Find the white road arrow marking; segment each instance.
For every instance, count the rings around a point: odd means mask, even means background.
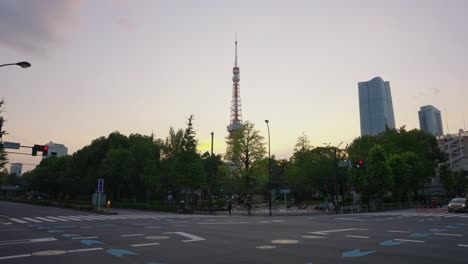
[[[206,240],[206,239],[193,235],[183,232],[165,232],[165,234],[177,234],[181,236],[189,238],[189,240],[182,240],[182,242],[190,242],[201,241]]]

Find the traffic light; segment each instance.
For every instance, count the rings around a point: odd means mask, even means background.
[[[356,168],[359,169],[363,169],[365,168],[365,164],[364,160],[358,160],[355,165]]]
[[[45,145],[34,145],[32,149],[32,156],[37,156],[37,152],[42,152],[43,156],[48,156],[48,154],[49,146]]]
[[[43,156],[48,156],[48,154],[49,146],[45,145],[44,145],[42,149]]]

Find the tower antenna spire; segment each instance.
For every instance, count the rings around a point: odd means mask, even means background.
[[[235,45],[235,58],[233,70],[233,78],[232,76],[233,84],[233,88],[231,106],[230,124],[227,126],[227,130],[232,138],[234,132],[238,131],[243,127],[242,122],[241,106],[240,93],[239,80],[240,82],[240,70],[238,66],[237,42],[237,34],[236,32]]]
[[[238,67],[238,63],[237,48],[237,33],[236,31],[235,40],[235,60],[234,67]]]

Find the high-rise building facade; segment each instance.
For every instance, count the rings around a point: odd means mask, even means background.
[[[22,163],[12,163],[11,166],[10,170],[10,174],[16,174],[18,177],[22,175]]]
[[[419,118],[420,129],[425,132],[429,133],[437,137],[443,135],[443,128],[442,124],[441,113],[438,109],[431,105],[425,105],[427,106],[422,106],[418,112]]]
[[[359,97],[360,115],[361,136],[368,135],[376,135],[384,131],[386,127],[393,129],[395,128],[395,123],[392,99],[389,82],[379,77],[376,77],[371,80],[366,82],[358,82]]]

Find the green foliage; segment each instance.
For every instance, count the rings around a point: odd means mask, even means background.
[[[137,134],[126,136],[117,132],[113,132],[107,137],[101,137],[94,140],[87,146],[79,150],[71,156],[57,157],[52,157],[45,159],[32,171],[23,175],[23,186],[28,190],[40,191],[49,194],[52,198],[67,199],[82,197],[89,199],[96,188],[98,179],[103,178],[105,182],[104,188],[108,198],[115,201],[124,200],[144,200],[148,203],[152,199],[164,199],[169,191],[176,195],[173,199],[178,199],[177,194],[183,190],[194,190],[206,187],[205,185],[207,172],[202,158],[196,149],[197,142],[195,130],[193,128],[193,116],[190,115],[186,130],[170,128],[169,135],[165,140],[155,139],[154,135],[148,136]],[[216,163],[219,165],[220,157]]]
[[[2,136],[6,134],[6,132],[3,128],[4,126],[5,120],[2,115],[2,113],[4,110],[3,106],[5,103],[4,99],[0,100],[0,138],[1,140]],[[4,168],[5,164],[8,162],[8,158],[4,148],[3,149],[3,145],[1,146],[0,147],[0,169]]]
[[[441,150],[438,147],[436,138],[432,135],[416,129],[406,131],[405,127],[398,129],[388,129],[382,133],[376,136],[365,136],[357,138],[349,145],[347,149],[350,159],[354,161],[361,159],[365,160],[367,168],[359,171],[353,169],[349,171],[352,176],[352,183],[360,189],[363,193],[369,197],[385,195],[384,194],[391,189],[394,200],[400,201],[406,196],[407,200],[411,200],[411,196],[416,194],[418,190],[422,188],[424,184],[429,182],[431,178],[435,176],[435,171],[437,164],[444,161],[445,157]],[[372,158],[371,155],[371,150],[376,146],[380,146],[372,151]],[[373,182],[368,182],[373,179],[379,183]]]
[[[266,153],[264,137],[260,135],[260,132],[254,128],[254,124],[246,121],[241,129],[235,132],[232,137],[228,137],[226,142],[227,144],[226,159],[232,161],[235,167],[232,172],[235,177],[239,178],[243,187],[241,194],[249,194],[253,192],[256,187],[264,181],[265,171],[258,167],[260,165],[259,161],[263,159]]]

